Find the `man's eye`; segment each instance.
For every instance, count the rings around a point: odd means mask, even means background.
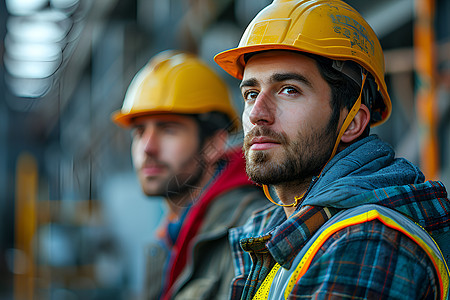
[[[168,134],[172,135],[177,133],[178,132],[178,128],[175,126],[165,126],[163,129],[166,134]]]
[[[182,124],[175,122],[166,122],[168,123],[163,123],[159,124],[159,129],[161,133],[172,135],[177,134],[181,131],[182,131],[184,127],[183,126]]]
[[[243,97],[246,102],[247,101],[252,101],[256,99],[258,95],[258,93],[254,91],[248,91],[243,94]]]
[[[136,137],[136,136],[139,137],[143,135],[144,131],[144,127],[142,126],[137,126],[135,127],[134,127],[132,131],[132,135]]]
[[[290,86],[282,88],[281,93],[289,95],[294,95],[299,94],[299,92],[296,88]]]

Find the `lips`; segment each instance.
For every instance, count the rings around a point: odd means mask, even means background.
[[[278,147],[282,145],[286,145],[288,142],[288,140],[284,133],[281,132],[279,133],[271,129],[266,126],[255,126],[248,132],[247,132],[244,138],[244,145],[243,147],[245,151],[255,150],[256,151],[270,150],[270,149]]]
[[[267,150],[276,147],[281,144],[280,143],[280,142],[274,139],[267,137],[262,136],[258,136],[251,139],[249,146],[250,150]]]
[[[141,170],[142,174],[146,176],[156,176],[164,172],[165,167],[161,165],[146,165],[141,168]]]

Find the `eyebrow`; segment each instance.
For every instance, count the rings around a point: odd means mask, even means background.
[[[257,85],[257,80],[255,78],[252,78],[242,81],[240,85],[239,86],[240,90],[241,89],[244,87],[253,87]]]
[[[275,73],[270,77],[270,81],[273,82],[281,82],[289,80],[295,80],[303,83],[309,87],[312,87],[312,83],[304,76],[297,73]],[[244,87],[253,87],[258,85],[258,81],[254,78],[250,78],[241,82],[240,86],[241,90]]]

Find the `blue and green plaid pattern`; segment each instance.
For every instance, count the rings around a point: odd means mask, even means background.
[[[432,264],[421,248],[403,234],[389,228],[377,220],[348,227],[334,234],[322,247],[315,257],[310,268],[294,288],[289,299],[322,298],[368,299],[377,298],[409,299],[409,296],[413,297],[433,298],[436,294],[436,273]],[[251,299],[253,295],[276,261],[285,268],[290,268],[293,260],[303,246],[320,226],[340,209],[330,208],[327,212],[322,207],[304,206],[286,221],[282,208],[273,206],[258,213],[242,228],[230,233],[230,240],[239,277],[233,284],[232,299]],[[396,210],[408,216],[432,234],[450,231],[450,205],[444,186],[439,182],[426,182],[421,184],[382,188],[352,197],[351,203],[367,204],[372,203],[382,205]],[[250,257],[254,260],[252,265]],[[241,247],[238,246],[241,239]]]

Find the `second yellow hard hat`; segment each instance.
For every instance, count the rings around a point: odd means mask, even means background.
[[[113,114],[113,121],[122,126],[130,126],[133,118],[144,115],[169,113],[184,114],[201,114],[214,111],[226,114],[235,127],[238,117],[233,105],[228,89],[224,81],[208,66],[194,55],[176,50],[166,50],[153,57],[136,75],[132,81],[126,93],[122,108]]]

